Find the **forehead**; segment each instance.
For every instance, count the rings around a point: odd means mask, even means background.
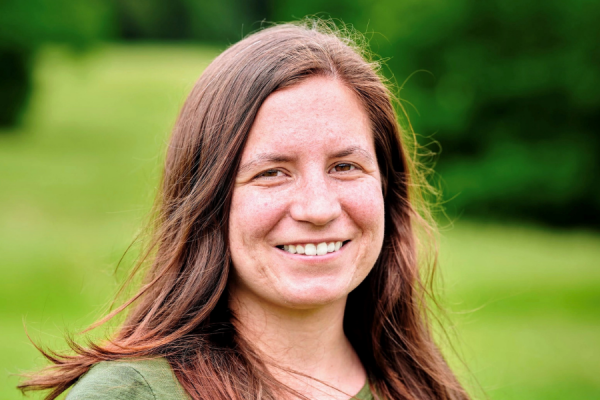
[[[374,153],[373,137],[370,122],[362,103],[354,92],[338,80],[328,77],[312,77],[294,86],[272,93],[262,105],[251,128],[243,154],[242,159],[249,157],[253,152],[270,151],[275,147],[281,150],[294,151],[309,149],[314,153],[317,149],[335,151],[336,147],[361,146],[366,150]]]

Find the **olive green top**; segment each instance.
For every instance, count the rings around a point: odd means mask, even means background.
[[[145,399],[154,400],[189,400],[189,397],[177,380],[166,359],[162,358],[147,360],[102,362],[93,366],[88,373],[82,376],[67,395],[67,400],[105,400],[109,399],[122,400],[141,400]],[[367,383],[353,398],[361,400],[374,400]]]

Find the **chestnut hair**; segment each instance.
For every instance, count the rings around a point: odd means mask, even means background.
[[[385,208],[385,236],[381,253],[369,275],[348,297],[343,329],[367,371],[372,391],[384,399],[468,399],[467,395],[454,376],[433,340],[426,302],[427,287],[420,276],[417,226],[429,226],[416,207],[420,200],[415,168],[406,148],[411,138],[402,138],[390,92],[379,75],[377,63],[367,61],[360,47],[326,23],[310,21],[302,23],[274,26],[250,35],[222,53],[206,68],[187,99],[175,125],[167,153],[161,188],[157,197],[153,238],[137,267],[149,261],[143,286],[134,296],[92,327],[100,325],[127,308],[128,316],[115,335],[104,343],[83,346],[70,342],[74,352],[66,355],[41,350],[53,364],[20,385],[21,390],[51,390],[46,398],[53,399],[72,385],[97,362],[139,358],[166,357],[182,386],[193,399],[274,399],[285,390],[302,397],[275,380],[251,345],[236,332],[228,302],[227,285],[232,266],[227,237],[229,209],[236,173],[244,145],[259,108],[271,93],[297,84],[310,77],[324,76],[339,80],[354,92],[369,115],[381,177]]]

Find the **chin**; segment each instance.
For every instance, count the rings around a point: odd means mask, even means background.
[[[346,298],[350,291],[345,288],[338,287],[334,282],[329,284],[313,285],[309,287],[304,286],[291,288],[280,294],[283,301],[284,306],[296,309],[308,309],[322,307],[339,301]]]

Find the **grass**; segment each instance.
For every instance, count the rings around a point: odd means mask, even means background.
[[[446,280],[446,298],[459,334],[459,346],[467,363],[491,399],[595,399],[600,393],[599,359],[600,353],[600,322],[597,311],[600,306],[600,271],[597,267],[600,254],[600,239],[597,234],[582,232],[553,232],[531,227],[505,226],[464,223],[443,234],[441,263]]]
[[[40,55],[36,75],[36,90],[23,128],[0,133],[0,324],[0,374],[0,399],[22,398],[15,387],[19,379],[14,374],[43,366],[44,361],[29,343],[22,324],[26,322],[31,337],[53,348],[65,348],[61,338],[65,329],[76,332],[99,317],[116,290],[121,276],[113,274],[115,265],[144,220],[154,193],[167,137],[184,98],[207,63],[218,53],[216,49],[190,46],[109,45],[78,56],[60,48],[47,49]],[[444,296],[455,328],[458,350],[489,399],[587,399],[600,397],[600,267],[600,234],[580,231],[550,231],[538,227],[488,225],[480,222],[459,222],[454,228],[442,231],[441,263],[445,284]],[[459,372],[478,398],[484,397],[468,373]],[[453,358],[457,371],[463,370]]]

